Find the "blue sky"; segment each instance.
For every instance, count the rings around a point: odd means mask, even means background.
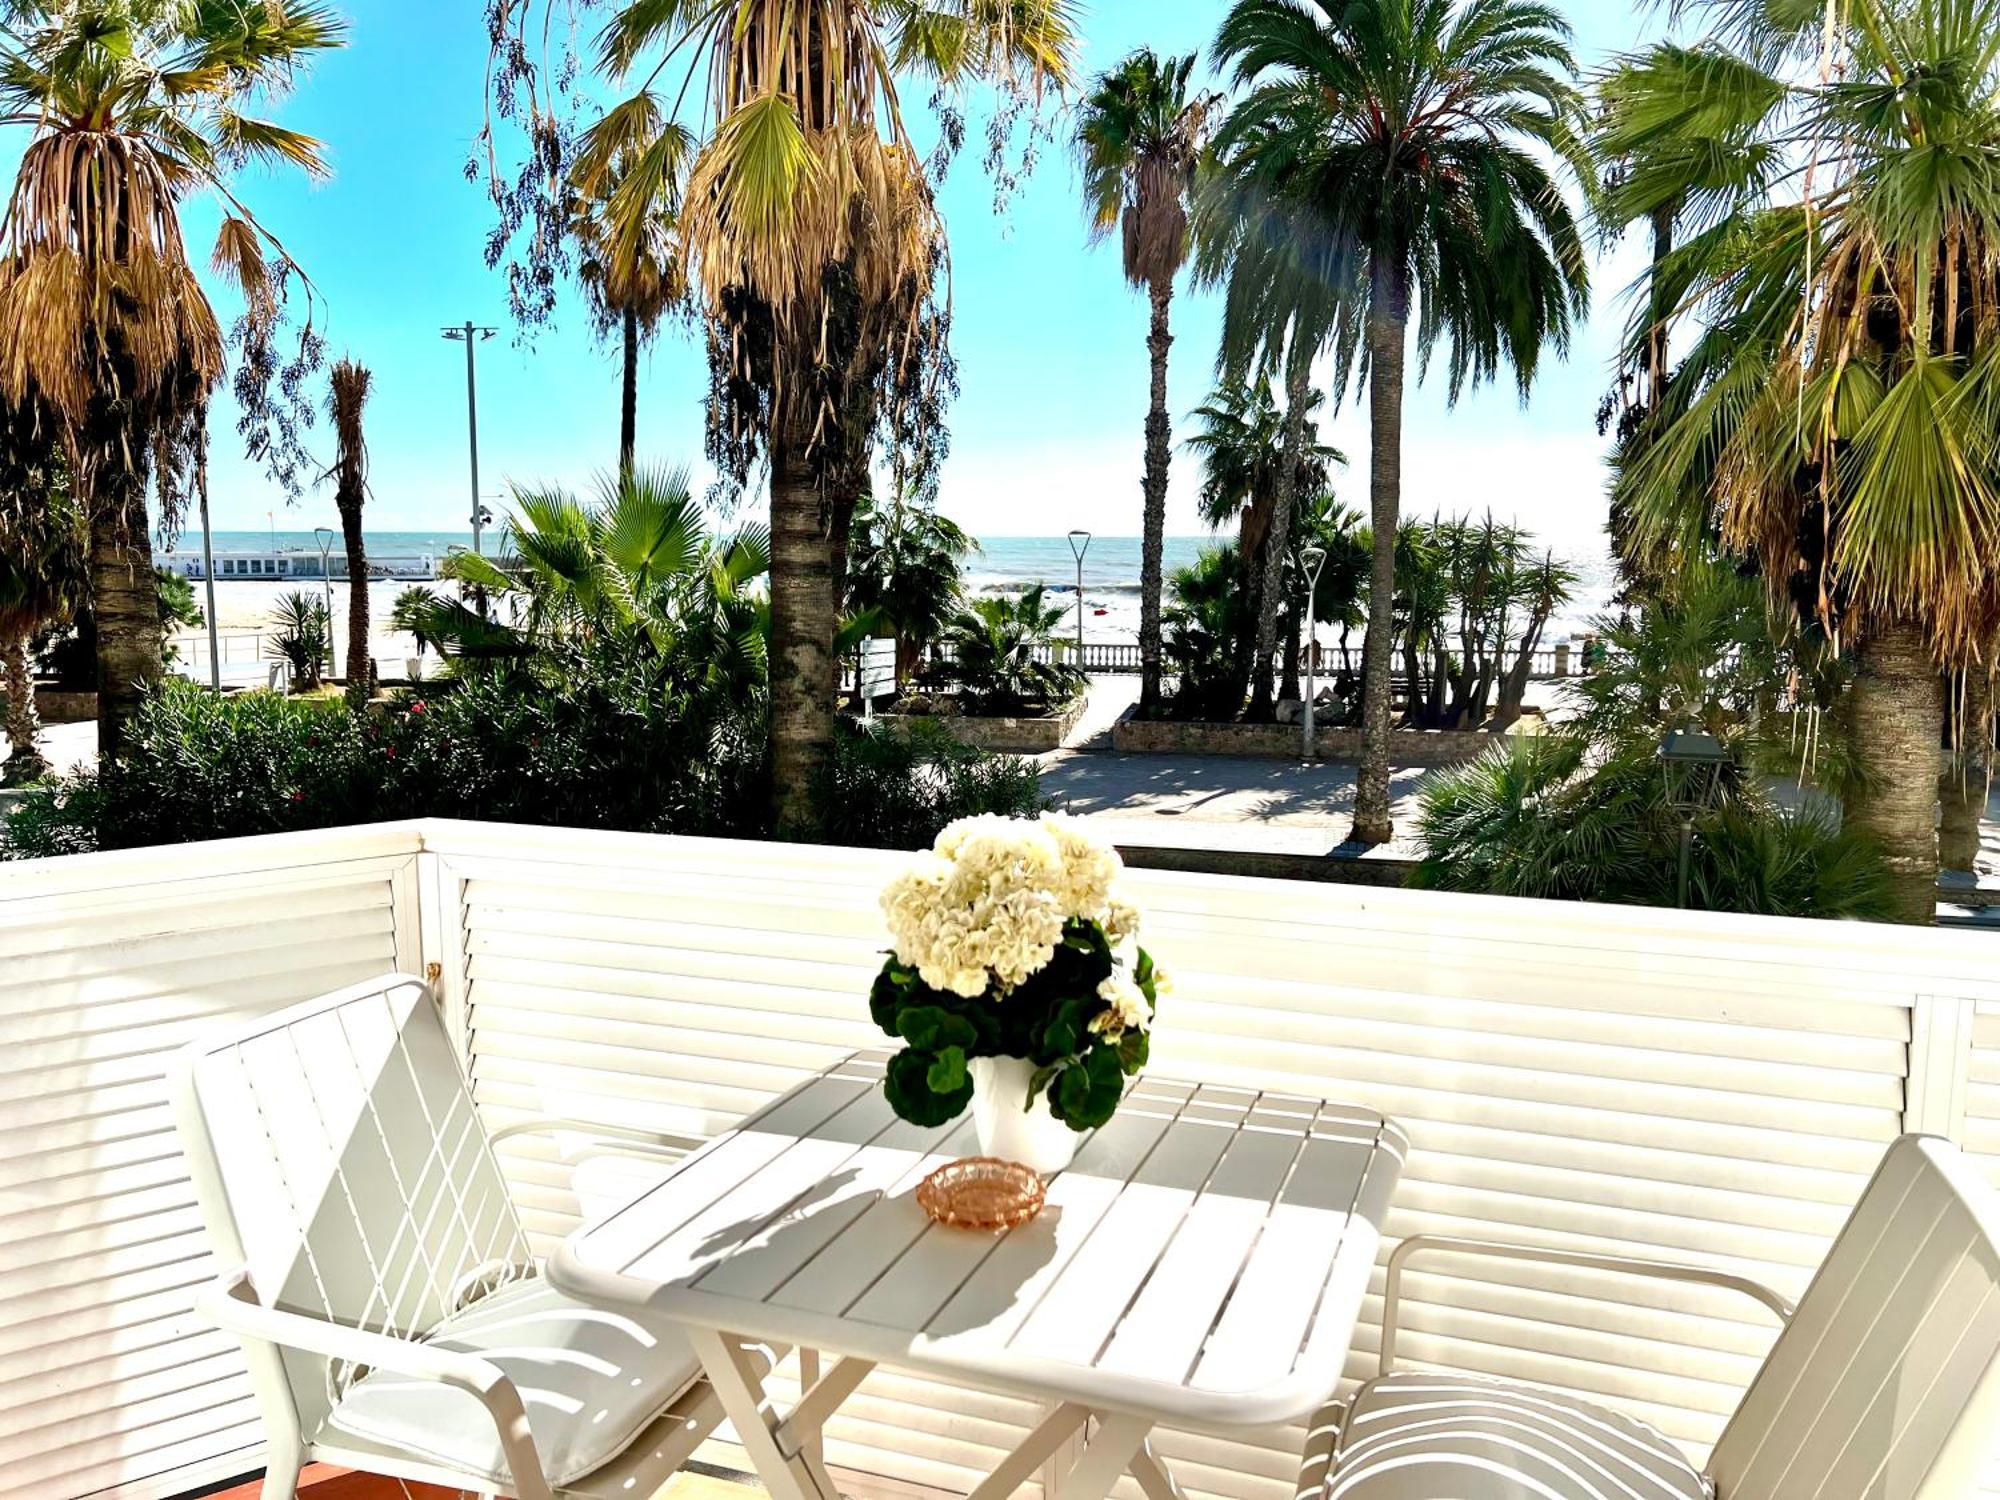
[[[246,181],[245,194],[311,272],[322,291],[331,349],[369,363],[378,379],[369,425],[375,475],[371,528],[459,530],[468,511],[462,351],[438,330],[466,319],[506,326],[504,288],[481,258],[492,209],[462,170],[482,111],[483,32],[473,0],[348,0],[353,45],[326,59],[282,109],[283,119],[326,140],[336,176],[313,187],[283,177]],[[964,392],[952,411],[953,453],[943,484],[943,508],[977,534],[1051,534],[1081,525],[1103,534],[1136,533],[1147,378],[1144,299],[1124,285],[1114,246],[1088,249],[1073,164],[1053,150],[999,217],[973,141],[942,195],[953,248],[957,350]],[[1405,505],[1413,513],[1486,509],[1515,516],[1569,552],[1595,549],[1602,527],[1601,452],[1593,422],[1639,246],[1625,245],[1597,266],[1597,312],[1565,365],[1551,362],[1526,409],[1509,383],[1447,409],[1439,381],[1411,395]],[[498,495],[509,482],[585,484],[616,456],[618,371],[614,352],[596,347],[573,300],[553,328],[523,347],[508,332],[480,349],[483,488]],[[1225,8],[1221,0],[1087,0],[1085,68],[1096,72],[1140,44],[1174,52],[1206,47]],[[641,449],[647,457],[695,464],[701,456],[702,355],[694,343],[669,331],[649,354],[641,396]],[[332,519],[330,493],[309,493],[292,507],[243,457],[226,397],[214,412],[214,515],[218,528],[306,527]],[[1172,399],[1176,422],[1208,392],[1218,319],[1212,300],[1187,293],[1177,300]],[[1567,0],[1582,55],[1591,64],[1642,35],[1635,5]],[[1340,484],[1351,504],[1365,504],[1366,420],[1350,408],[1331,427],[1355,467]],[[1170,530],[1196,531],[1193,462],[1176,455]],[[204,258],[214,214],[195,206],[188,226]],[[920,116],[924,91],[913,87],[905,106]]]

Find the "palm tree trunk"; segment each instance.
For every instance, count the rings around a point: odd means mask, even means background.
[[[1279,608],[1284,596],[1284,571],[1289,556],[1290,532],[1297,504],[1300,474],[1303,466],[1312,351],[1295,347],[1289,355],[1287,373],[1287,407],[1282,460],[1265,554],[1262,593],[1259,599],[1250,719],[1258,723],[1274,718],[1274,654],[1277,642]],[[1295,328],[1295,343],[1303,335]]]
[[[620,474],[628,478],[635,472],[639,366],[640,326],[637,311],[627,308],[623,321],[623,368],[621,414]]]
[[[1283,678],[1279,693],[1281,701],[1298,701],[1302,699],[1301,676],[1301,635],[1304,611],[1302,603],[1296,598],[1286,606],[1281,629],[1283,640]]]
[[[1651,326],[1649,330],[1646,404],[1649,409],[1657,408],[1664,390],[1669,358],[1668,338],[1674,309],[1669,305],[1662,284],[1663,267],[1674,251],[1678,204],[1669,202],[1655,209],[1652,216],[1652,236],[1653,240],[1649,289]]]
[[[29,638],[25,632],[10,636],[0,647],[0,673],[7,697],[6,734],[12,749],[0,782],[9,785],[25,784],[48,774],[48,764],[41,754],[38,742],[39,727],[33,676],[28,650]]]
[[[349,612],[346,663],[347,698],[353,703],[364,704],[373,696],[375,681],[370,649],[369,582],[359,498],[353,504],[341,503],[339,508],[348,574]]]
[[[90,507],[89,564],[92,609],[96,628],[99,741],[99,756],[113,762],[121,757],[146,691],[164,677],[162,632],[143,489],[144,476],[126,473],[100,481],[114,493],[96,497]]]
[[[1257,624],[1261,614],[1264,557],[1263,548],[1270,534],[1269,514],[1272,501],[1268,495],[1253,495],[1241,514],[1237,543],[1237,572],[1242,608],[1236,612],[1231,638],[1227,644],[1233,706],[1228,716],[1232,721],[1239,716],[1249,695]]]
[[[1992,674],[1986,665],[1977,664],[1967,670],[1962,704],[1952,723],[1955,753],[1941,783],[1940,864],[1947,870],[1974,872],[1982,849],[1982,827],[1991,794],[1994,753],[1994,699]]]
[[[1942,680],[1922,630],[1909,621],[1895,621],[1878,628],[1860,648],[1850,700],[1856,757],[1862,788],[1847,811],[1850,825],[1874,837],[1882,849],[1893,879],[1895,921],[1928,925],[1935,921],[1939,859],[1937,832],[1940,734],[1945,712]]]
[[[1372,568],[1368,631],[1364,639],[1365,683],[1363,710],[1364,751],[1358,774],[1353,839],[1370,846],[1390,842],[1394,833],[1390,807],[1391,677],[1396,538],[1399,524],[1402,469],[1403,397],[1407,347],[1408,297],[1401,269],[1378,262],[1372,271],[1371,305],[1367,333],[1370,368]],[[1419,685],[1412,679],[1413,702]]]
[[[807,444],[794,434],[774,438],[771,462],[771,606],[769,759],[772,778],[771,807],[774,830],[782,837],[809,837],[819,825],[818,799],[834,733],[835,619],[830,546],[820,488],[804,459]]]
[[[1169,356],[1173,341],[1170,319],[1173,284],[1170,277],[1151,283],[1151,327],[1147,344],[1151,359],[1151,396],[1146,426],[1140,644],[1142,655],[1141,711],[1151,714],[1162,703],[1162,613],[1164,582],[1164,537],[1170,473]]]

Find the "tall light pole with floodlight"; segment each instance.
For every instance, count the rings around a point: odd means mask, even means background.
[[[336,532],[325,526],[315,527],[315,535],[320,547],[326,616],[327,639],[326,643],[328,678],[337,676],[338,666],[336,656],[333,614],[333,596],[330,573],[330,551]]]
[[[1302,551],[1301,560],[1308,583],[1305,613],[1308,633],[1307,658],[1307,683],[1303,712],[1303,759],[1308,765],[1313,761],[1315,749],[1316,710],[1316,611],[1317,587],[1328,556],[1324,548],[1313,546]]]
[[[1084,560],[1092,539],[1092,533],[1080,528],[1071,530],[1067,535],[1076,563],[1077,645],[1077,666],[1080,671],[1084,665],[1084,597],[1083,576]]]
[[[472,507],[471,522],[474,554],[482,553],[482,537],[486,514],[480,495],[478,426],[476,384],[476,345],[497,336],[498,329],[478,326],[469,321],[460,326],[442,329],[442,336],[448,340],[465,343]]]

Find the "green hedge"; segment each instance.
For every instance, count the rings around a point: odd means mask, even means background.
[[[147,701],[119,765],[49,781],[29,790],[9,820],[1,855],[22,858],[434,816],[558,826],[714,836],[767,837],[764,725],[757,706],[720,720],[683,717],[634,670],[582,660],[556,684],[523,676],[482,675],[389,707],[355,712],[339,700],[287,698],[261,691],[222,699],[193,684],[172,679]],[[844,725],[823,796],[829,841],[879,847],[921,848],[950,821],[973,813],[1032,814],[1046,806],[1033,763],[971,751],[940,731],[893,737]]]

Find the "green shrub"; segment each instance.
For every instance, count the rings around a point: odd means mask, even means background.
[[[1079,666],[1039,659],[1051,653],[1066,612],[1061,606],[1046,603],[1043,588],[1037,585],[1016,598],[992,597],[978,599],[957,617],[946,635],[957,681],[970,712],[982,715],[1017,715],[1056,708],[1070,701],[1087,684]]]
[[[900,726],[842,724],[821,804],[826,808],[825,837],[829,843],[882,848],[926,848],[950,822],[983,812],[1015,817],[1037,815],[1052,805],[1041,793],[1038,769],[1030,759],[990,755],[965,746],[934,720],[919,720]]]
[[[9,823],[8,852],[15,857],[293,831],[394,816],[379,810],[381,778],[362,723],[338,705],[259,692],[222,699],[184,680],[168,679],[142,706],[126,757],[100,775],[82,771],[38,789]]]
[[[1426,888],[1508,896],[1663,906],[1676,905],[1682,817],[1667,805],[1663,777],[1651,756],[1632,751],[1593,761],[1581,739],[1543,735],[1503,741],[1473,763],[1436,773],[1422,786],[1417,830],[1422,859],[1413,883]],[[1696,819],[1690,862],[1689,905],[1692,909],[1818,918],[1885,919],[1889,912],[1889,877],[1878,850],[1864,836],[1843,830],[1832,813],[1818,803],[1793,811],[1774,806],[1741,776],[1730,779],[1726,800]]]
[[[168,680],[142,707],[127,754],[114,768],[57,779],[31,791],[7,824],[4,857],[25,858],[428,816],[598,829],[734,837],[768,837],[762,710],[754,703],[735,713],[683,714],[642,662],[578,649],[545,674],[484,672],[385,711],[354,711],[339,700],[301,700],[260,692],[222,699],[185,680]],[[954,819],[976,813],[1029,814],[1045,808],[1034,763],[972,751],[933,725],[908,735],[843,729],[828,776],[829,841],[892,848],[921,848]]]

